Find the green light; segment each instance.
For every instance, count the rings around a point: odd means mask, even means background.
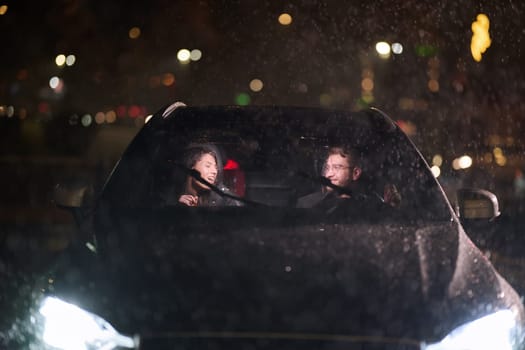
[[[235,98],[235,103],[238,105],[244,106],[250,104],[251,100],[250,96],[246,93],[239,93]]]
[[[373,101],[373,96],[362,96],[362,97],[356,100],[356,104],[357,108],[361,109],[370,107],[370,105]]]
[[[421,57],[428,57],[436,55],[438,50],[437,49],[437,48],[431,45],[427,45],[423,44],[421,45],[417,45],[415,49],[416,49],[416,54]]]

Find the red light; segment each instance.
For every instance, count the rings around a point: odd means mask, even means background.
[[[50,107],[48,103],[46,102],[42,102],[38,104],[38,111],[41,113],[49,113],[50,111]]]
[[[245,177],[244,173],[240,168],[239,163],[229,158],[223,168],[224,170],[224,184],[240,197],[243,197],[245,194]]]
[[[231,159],[228,159],[223,169],[226,170],[235,170],[239,169],[239,164],[235,161]]]
[[[125,117],[127,113],[127,109],[126,106],[122,105],[121,105],[117,107],[116,113],[119,118]]]
[[[128,114],[130,118],[135,118],[139,116],[141,111],[139,106],[133,105],[131,106],[130,106],[128,110]]]

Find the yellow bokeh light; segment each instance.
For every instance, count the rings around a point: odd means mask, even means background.
[[[506,157],[502,155],[503,156],[499,156],[495,158],[495,161],[497,165],[501,166],[505,166],[507,162],[507,158]]]
[[[496,147],[493,149],[493,153],[495,157],[498,157],[503,155],[503,152],[501,148],[500,147]]]
[[[381,41],[383,42],[377,42],[375,46],[375,48],[377,52],[381,57],[385,58],[389,57],[391,51],[391,47],[387,42]]]
[[[189,62],[191,55],[190,51],[187,49],[180,49],[177,54],[177,58],[181,63],[185,63]]]
[[[109,123],[114,123],[116,120],[116,115],[115,111],[111,110],[107,112],[106,111],[105,118],[106,122]]]
[[[440,167],[442,165],[443,159],[441,155],[440,154],[436,154],[436,156],[435,154],[432,160],[432,164],[437,166]]]
[[[8,7],[7,5],[1,5],[0,8],[0,15],[3,15],[7,13]]]
[[[437,80],[433,79],[430,79],[428,83],[428,89],[432,92],[438,92],[439,90],[439,82]]]
[[[471,157],[467,155],[464,155],[460,157],[453,160],[452,165],[453,169],[458,170],[462,169],[466,169],[472,166],[473,162],[472,158]]]
[[[257,92],[261,91],[264,85],[262,81],[259,79],[253,79],[252,81],[251,79],[249,86],[252,91]]]
[[[461,169],[466,169],[472,166],[473,162],[471,157],[467,155],[465,155],[458,158],[458,164]]]
[[[374,88],[374,83],[372,79],[370,78],[364,78],[361,83],[361,86],[363,90],[369,92],[373,90]]]
[[[292,18],[290,14],[286,13],[282,13],[278,18],[279,23],[282,25],[290,25],[292,21]]]
[[[497,165],[502,166],[506,165],[507,161],[507,159],[504,154],[502,149],[499,147],[495,147],[493,150],[494,160]]]
[[[460,168],[459,162],[459,158],[457,158],[453,160],[452,165],[453,169],[455,170],[459,170]]]
[[[64,54],[60,54],[56,56],[55,61],[56,65],[59,66],[63,66],[66,62],[66,56]]]
[[[139,27],[134,27],[130,29],[128,34],[130,39],[136,39],[141,36],[141,31]]]
[[[488,18],[485,14],[478,14],[475,22],[473,22],[471,27],[473,34],[471,41],[471,52],[474,60],[478,62],[481,61],[482,55],[491,44],[491,40],[489,32],[490,22]]]

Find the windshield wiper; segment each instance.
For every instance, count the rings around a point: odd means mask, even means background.
[[[339,194],[343,194],[347,195],[352,196],[353,192],[353,191],[348,188],[339,186],[334,184],[327,178],[323,176],[313,176],[303,171],[298,170],[294,173],[299,176],[326,187],[330,187],[331,188]]]
[[[173,162],[173,164],[177,166],[187,174],[196,180],[204,184],[209,187],[212,191],[216,193],[223,198],[227,198],[235,200],[248,205],[255,206],[268,207],[268,205],[263,203],[258,202],[243,198],[233,194],[226,192],[222,189],[211,183],[202,177],[199,171],[192,169],[188,168],[182,164]]]

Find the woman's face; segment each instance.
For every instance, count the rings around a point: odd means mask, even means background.
[[[201,177],[210,183],[215,184],[216,178],[217,180],[218,170],[217,163],[215,157],[212,155],[207,153],[203,154],[193,167],[196,170],[200,173]],[[208,186],[194,179],[193,183],[196,188],[205,189],[209,189]]]

